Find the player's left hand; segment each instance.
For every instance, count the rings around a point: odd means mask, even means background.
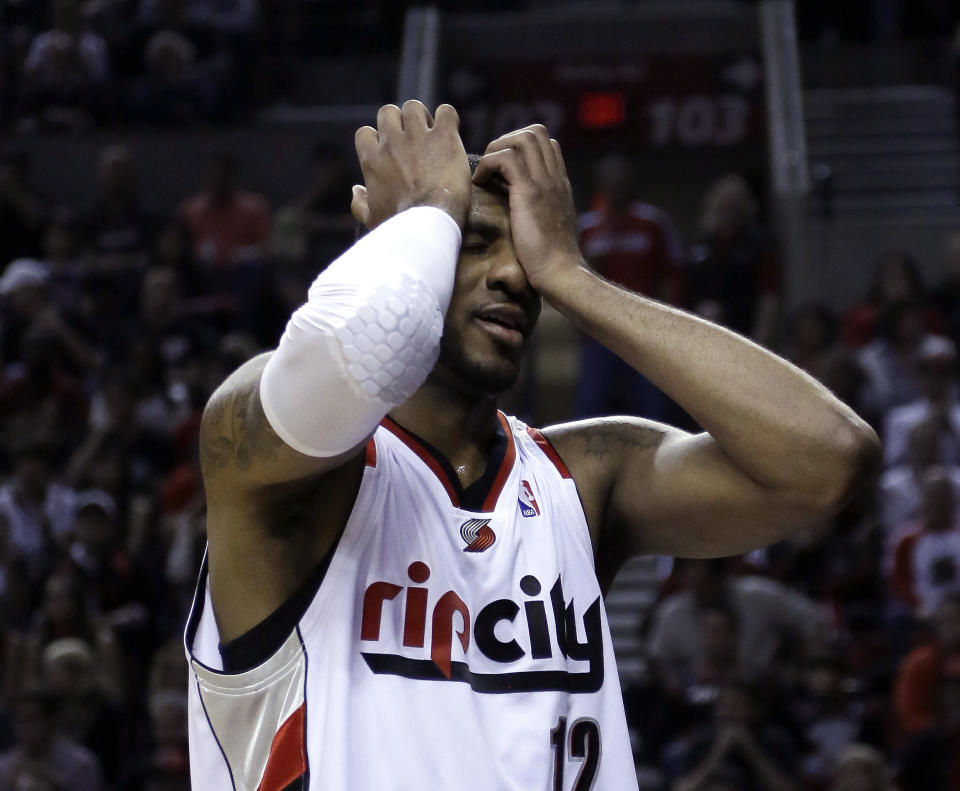
[[[539,290],[556,273],[581,261],[577,236],[577,218],[573,202],[572,191],[559,145],[540,123],[504,135],[489,144],[475,171],[473,182],[481,186],[496,174],[502,177],[508,187],[510,216],[514,249],[532,287]]]

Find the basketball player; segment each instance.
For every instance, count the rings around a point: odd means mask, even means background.
[[[519,130],[491,142],[472,175],[453,108],[442,104],[433,118],[421,103],[381,107],[376,128],[362,127],[355,140],[366,186],[354,188],[352,212],[370,231],[317,278],[274,352],[253,359],[225,380],[205,409],[200,453],[208,501],[208,552],[185,639],[191,661],[190,730],[193,786],[199,789],[366,791],[620,791],[637,787],[602,594],[623,560],[640,552],[705,558],[738,553],[773,542],[837,510],[876,467],[879,451],[875,434],[824,388],[785,361],[724,329],[608,284],[586,268],[577,247],[576,219],[561,151],[541,125]],[[681,403],[707,430],[698,436],[634,418],[601,419],[536,430],[497,411],[497,396],[516,380],[542,297]]]

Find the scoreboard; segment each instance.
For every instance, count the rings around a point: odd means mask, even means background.
[[[721,150],[740,151],[765,145],[765,121],[761,63],[753,52],[725,54],[667,54],[613,59],[593,58],[558,61],[529,61],[517,59],[494,63],[448,63],[440,85],[441,99],[455,105],[461,113],[461,129],[468,150],[482,151],[488,141],[508,131],[536,122],[544,123],[568,152],[595,151],[611,148],[633,153],[666,151]]]

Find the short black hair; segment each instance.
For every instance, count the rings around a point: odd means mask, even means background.
[[[508,189],[506,181],[498,174],[494,174],[484,186],[484,188],[502,195],[504,197],[508,197]],[[481,159],[481,155],[473,153],[468,153],[467,158],[471,174],[475,173]],[[370,231],[361,222],[355,222],[355,240],[359,239]]]
[[[508,185],[504,178],[498,173],[493,175],[483,186],[487,190],[497,193],[504,197],[508,197]],[[477,154],[469,153],[467,155],[471,173],[475,173],[482,156]]]

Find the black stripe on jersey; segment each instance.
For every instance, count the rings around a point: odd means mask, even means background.
[[[450,665],[450,678],[446,677],[437,665],[431,660],[418,660],[396,655],[361,652],[361,656],[375,674],[399,676],[414,680],[463,682],[468,684],[475,692],[497,694],[545,691],[564,691],[570,693],[595,693],[602,687],[604,676],[602,651],[597,660],[591,662],[589,671],[580,673],[557,670],[486,674],[473,672],[465,662],[452,661]]]
[[[219,644],[224,673],[238,674],[260,666],[275,653],[297,627],[301,619],[313,601],[323,581],[339,542],[339,538],[330,548],[317,566],[290,597],[262,621],[231,641]]]

